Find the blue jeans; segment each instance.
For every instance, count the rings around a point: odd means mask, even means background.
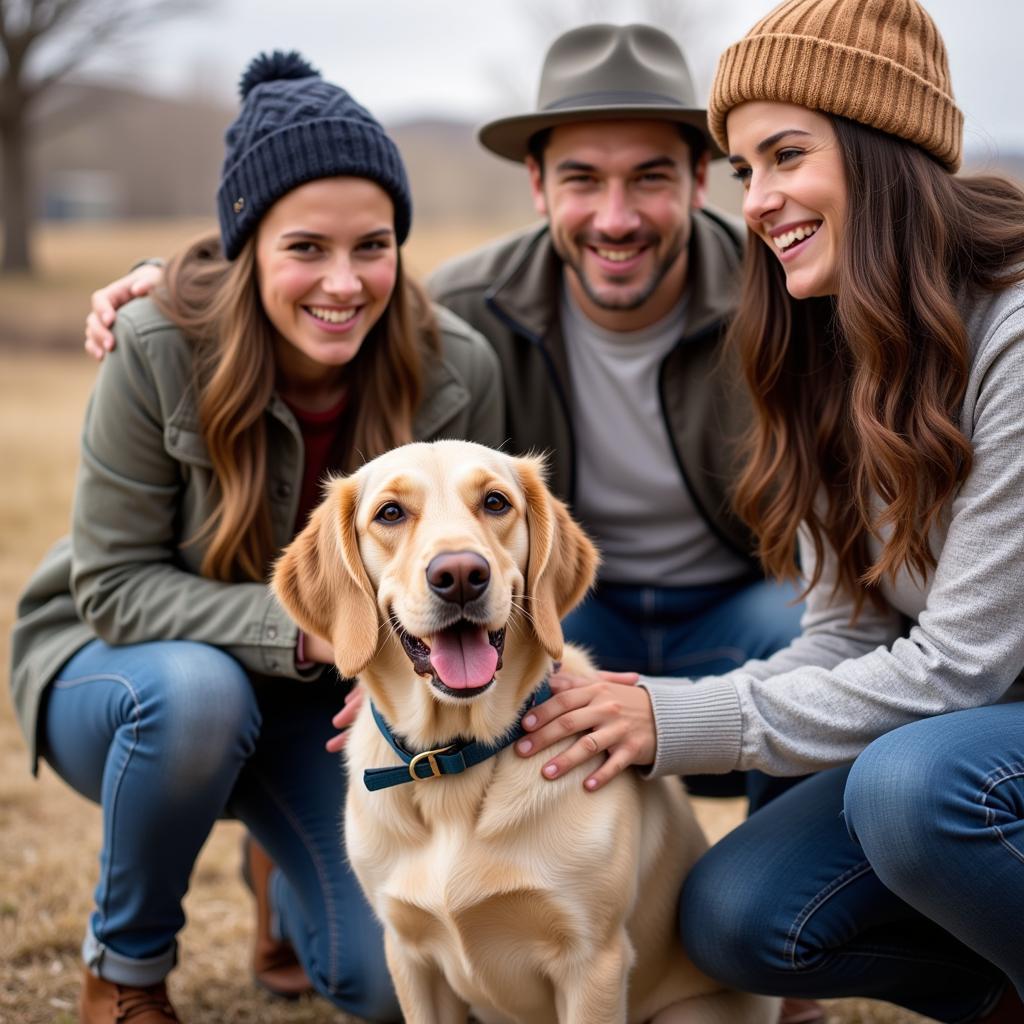
[[[803,603],[795,603],[799,591],[791,585],[758,579],[704,587],[650,587],[600,582],[583,603],[563,620],[565,638],[588,649],[600,668],[617,671],[634,670],[646,675],[696,676],[724,674],[752,659],[766,658],[798,636]],[[791,779],[773,779],[759,772],[734,773],[724,776],[689,776],[686,781],[691,794],[706,796],[732,796],[746,794],[753,809],[760,806],[794,783]]]
[[[272,878],[271,895],[284,935],[292,944],[317,990],[345,1011],[374,1020],[401,1019],[384,959],[382,932],[345,860],[341,839],[346,781],[339,760],[322,749],[346,690],[338,680],[310,683],[250,676],[226,652],[186,641],[157,642],[113,648],[98,640],[84,647],[67,663],[48,691],[40,740],[46,760],[67,783],[103,808],[103,832],[99,879],[82,955],[99,976],[126,984],[145,985],[161,980],[176,962],[176,935],[184,923],[181,904],[197,854],[219,816],[239,817],[281,868]]]
[[[797,637],[802,606],[793,603],[798,593],[791,585],[760,580],[746,581],[706,587],[654,587],[600,582],[582,604],[565,618],[562,629],[567,640],[588,648],[600,668],[616,671],[634,670],[647,675],[692,677],[723,674],[754,658],[765,658]]]
[[[886,1000],[944,1022],[972,1021],[988,1012],[1009,980],[1024,997],[1024,728],[1024,704],[1010,704],[963,711],[920,721],[890,732],[869,745],[851,767],[836,768],[807,778],[760,810],[712,848],[689,875],[680,900],[680,932],[693,960],[707,973],[735,987],[771,994],[826,998],[856,996]]]

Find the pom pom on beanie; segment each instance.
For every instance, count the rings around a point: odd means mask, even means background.
[[[400,246],[408,236],[412,213],[410,189],[404,165],[396,145],[373,116],[341,88],[325,81],[298,52],[275,52],[254,57],[240,79],[241,111],[226,132],[226,154],[216,201],[225,257],[234,260],[269,208],[286,193],[304,183],[326,177],[349,175],[371,179],[387,192],[394,203],[396,240]]]

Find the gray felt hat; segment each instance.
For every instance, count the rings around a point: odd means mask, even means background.
[[[527,156],[529,139],[538,132],[564,123],[620,119],[649,119],[670,121],[691,126],[705,138],[713,157],[722,155],[708,133],[706,111],[698,106],[693,80],[680,49],[669,35],[649,25],[626,25],[594,24],[567,31],[552,44],[544,60],[536,110],[526,114],[502,118],[484,125],[477,134],[482,145],[498,155],[519,162]]]

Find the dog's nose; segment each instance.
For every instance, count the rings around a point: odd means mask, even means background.
[[[434,557],[427,566],[426,575],[428,584],[432,591],[445,600],[455,604],[464,605],[482,595],[488,587],[490,576],[490,566],[486,559],[474,552],[462,551],[442,553]]]

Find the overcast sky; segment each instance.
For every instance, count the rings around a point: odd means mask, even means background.
[[[168,92],[187,90],[231,98],[240,72],[251,56],[263,49],[298,49],[331,80],[343,85],[380,118],[392,124],[413,116],[436,114],[481,122],[491,117],[523,112],[533,104],[543,50],[559,30],[587,21],[658,20],[658,11],[667,11],[704,99],[709,89],[718,53],[775,5],[769,0],[437,0],[218,0],[209,11],[168,23],[132,44],[130,61],[123,46],[114,61],[93,62],[90,71]],[[948,46],[955,94],[966,116],[967,147],[975,151],[1024,149],[1024,133],[1018,73],[1024,36],[1024,4],[1019,0],[925,0]]]

